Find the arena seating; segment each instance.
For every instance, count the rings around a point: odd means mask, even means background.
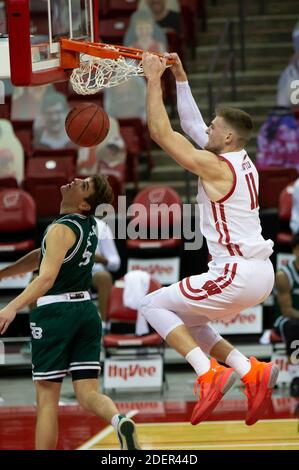
[[[137,311],[125,306],[123,302],[124,280],[123,278],[116,282],[111,291],[109,301],[107,318],[111,323],[111,332],[103,336],[103,342],[106,358],[105,360],[104,389],[109,388],[107,384],[107,374],[110,366],[115,360],[119,367],[123,359],[126,368],[132,364],[136,368],[136,362],[142,361],[143,365],[145,360],[150,361],[157,358],[162,366],[161,390],[163,390],[164,380],[164,341],[155,331],[141,336],[135,335],[135,327],[137,316]],[[153,292],[161,287],[160,283],[152,278],[150,281],[149,292]],[[123,331],[124,327],[126,330],[125,334]],[[122,332],[112,332],[116,330]]]
[[[35,203],[32,197],[24,190],[12,188],[0,189],[0,244],[1,260],[13,260],[34,249],[35,243],[36,213]]]
[[[274,208],[278,208],[280,194],[283,189],[290,183],[295,181],[298,176],[297,172],[295,168],[279,168],[274,167],[266,169],[259,170],[259,202],[262,209]]]
[[[29,159],[27,163],[25,180],[24,184],[25,188],[32,196],[36,202],[37,210],[38,217],[55,217],[59,212],[61,198],[60,187],[72,181],[75,175],[75,166],[71,157],[52,157],[37,157]]]
[[[100,12],[101,18],[112,18],[122,16],[120,15],[127,16],[131,16],[136,10],[138,6],[138,0],[102,0],[100,3]]]

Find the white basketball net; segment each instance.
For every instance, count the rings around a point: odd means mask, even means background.
[[[126,81],[133,76],[144,76],[141,60],[130,59],[123,57],[116,59],[106,59],[94,57],[85,54],[81,56],[81,60],[80,67],[73,70],[70,79],[73,88],[76,93],[84,95],[94,94],[105,88],[116,86]]]

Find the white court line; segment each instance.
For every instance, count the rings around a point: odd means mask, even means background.
[[[113,425],[109,425],[103,430],[94,436],[86,442],[76,449],[79,450],[88,450],[93,446],[102,440],[114,431]],[[131,410],[126,415],[129,419],[137,414],[138,414],[138,410]]]

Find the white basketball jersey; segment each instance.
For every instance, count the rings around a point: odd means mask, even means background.
[[[243,151],[226,153],[219,157],[228,163],[234,175],[234,180],[232,189],[227,195],[217,202],[212,202],[208,197],[199,178],[197,201],[199,205],[201,229],[204,237],[206,238],[210,255],[214,258],[233,256],[237,256],[246,258],[266,259],[273,253],[273,241],[264,239],[261,234],[261,227],[259,215],[258,192],[259,181],[258,180],[258,172],[244,149]]]

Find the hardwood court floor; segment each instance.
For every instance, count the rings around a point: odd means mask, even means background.
[[[142,449],[147,450],[243,450],[299,450],[299,437],[298,420],[294,419],[276,419],[274,420],[264,420],[257,423],[253,426],[246,426],[244,421],[215,421],[205,422],[193,427],[190,423],[182,422],[138,424],[138,433],[139,439]],[[92,439],[78,449],[88,449],[92,450],[115,449],[119,448],[115,433],[110,425]]]
[[[141,445],[144,450],[210,450],[223,449],[227,450],[288,449],[299,449],[299,399],[281,394],[281,390],[275,391],[271,404],[262,421],[251,427],[247,427],[244,422],[247,410],[247,402],[238,387],[230,393],[230,397],[221,401],[207,421],[197,426],[190,426],[189,421],[194,405],[194,401],[184,400],[182,392],[180,399],[176,398],[188,382],[181,379],[183,387],[179,388],[180,383],[173,389],[178,392],[171,399],[165,400],[160,396],[144,395],[144,401],[140,401],[140,393],[130,396],[132,401],[116,401],[120,412],[132,416],[138,426],[138,433]],[[1,394],[3,398],[0,402],[0,450],[25,450],[34,449],[34,433],[36,417],[35,399],[30,377],[27,386],[24,379],[10,379],[3,383],[0,378]],[[84,412],[73,398],[61,404],[59,411],[59,435],[58,450],[86,449],[106,449],[119,448],[111,426],[92,414]],[[19,406],[26,397],[28,405]],[[18,390],[19,400],[16,395]],[[71,382],[68,389],[71,390]],[[18,406],[13,405],[17,402]]]

